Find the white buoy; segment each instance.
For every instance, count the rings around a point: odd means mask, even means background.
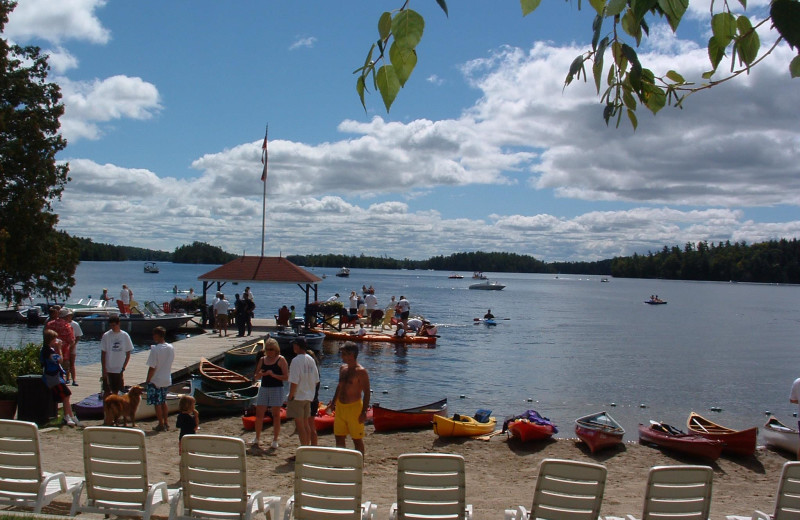
[[[641,408],[645,408],[647,407],[646,404],[642,403],[638,406]]]
[[[609,404],[609,406],[614,407],[618,406],[616,404],[616,403],[613,402]]]
[[[383,390],[382,392],[383,394],[387,394],[390,392],[387,390]]]
[[[771,412],[769,410],[765,410],[765,415],[771,415]]]
[[[329,388],[328,384],[327,386],[326,384],[323,388],[326,390],[330,389]]]

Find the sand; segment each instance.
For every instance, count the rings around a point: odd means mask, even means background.
[[[467,468],[467,501],[473,505],[476,518],[501,518],[505,509],[523,505],[530,508],[539,462],[546,457],[601,463],[608,468],[607,484],[601,514],[611,516],[640,515],[648,469],[655,465],[702,464],[701,460],[684,458],[649,447],[629,442],[619,448],[593,455],[575,439],[561,439],[525,445],[499,434],[486,441],[473,439],[441,440],[430,430],[409,432],[377,433],[367,425],[364,488],[364,499],[378,504],[378,518],[386,518],[396,492],[396,459],[401,453],[424,452],[461,454],[465,459]],[[792,455],[759,448],[755,456],[744,458],[730,458],[726,456],[710,464],[714,471],[711,519],[721,519],[730,514],[751,516],[754,509],[770,511],[774,508],[774,496],[782,466]],[[289,460],[299,443],[293,425],[285,422],[280,435],[280,447],[276,450],[267,449],[272,437],[272,429],[264,431],[261,449],[248,448],[248,484],[251,489],[282,497],[284,503],[292,493],[293,463]],[[178,434],[174,431],[157,433],[152,431],[154,420],[137,423],[146,433],[150,481],[165,481],[171,487],[178,487],[179,475]],[[62,470],[71,475],[82,476],[81,429],[64,427],[41,433],[44,470]],[[201,420],[201,433],[242,437],[250,447],[254,433],[242,430],[240,417]],[[49,512],[63,512],[70,499],[65,494]],[[335,446],[333,435],[320,435],[320,446]],[[161,505],[156,514],[166,516],[169,509]],[[85,421],[86,426],[100,425],[100,421]]]

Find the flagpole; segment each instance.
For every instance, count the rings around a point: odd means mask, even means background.
[[[262,148],[262,161],[264,165],[263,167],[262,180],[263,185],[262,208],[262,224],[261,257],[264,258],[265,238],[265,228],[266,206],[266,184],[268,155],[267,152],[268,128],[268,123],[266,127],[264,142]]]

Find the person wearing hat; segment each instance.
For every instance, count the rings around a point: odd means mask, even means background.
[[[82,330],[78,322],[74,321],[74,312],[72,309],[68,309],[68,314],[66,318],[73,330],[74,337],[74,341],[70,347],[70,354],[68,358],[64,357],[68,360],[68,371],[66,366],[65,369],[68,375],[71,375],[72,381],[72,386],[78,386],[76,379],[76,367],[77,345],[82,336]]]
[[[70,347],[74,342],[74,333],[69,321],[65,320],[70,311],[57,305],[52,305],[49,310],[51,319],[46,324],[45,329],[49,329],[56,332],[61,342],[60,347],[61,351],[56,353],[62,358],[62,363],[66,361],[70,352]]]
[[[310,445],[311,437],[307,418],[311,417],[311,403],[315,397],[316,385],[320,381],[318,369],[315,360],[307,353],[308,347],[305,337],[297,337],[293,343],[293,349],[296,354],[289,367],[289,376],[290,390],[288,396],[287,417],[295,419],[297,432],[300,440],[300,445]]]

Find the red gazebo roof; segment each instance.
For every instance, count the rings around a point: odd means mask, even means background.
[[[320,278],[282,257],[243,256],[214,269],[198,277],[199,280],[210,281],[263,282],[310,284],[321,282]]]

